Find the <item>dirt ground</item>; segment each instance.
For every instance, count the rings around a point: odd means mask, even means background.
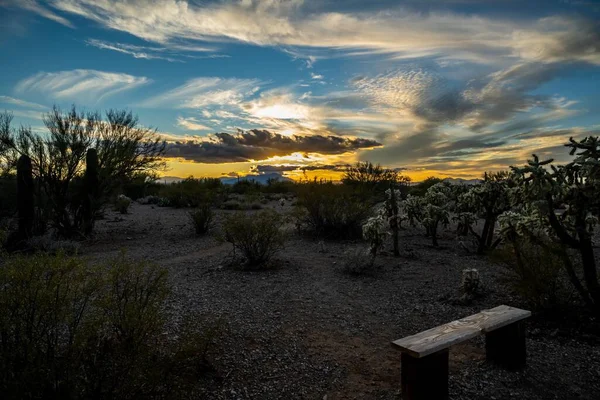
[[[291,224],[285,227],[289,240],[278,258],[278,267],[269,271],[247,272],[228,267],[231,245],[217,241],[218,225],[213,234],[197,238],[185,210],[134,204],[126,216],[109,211],[104,220],[98,222],[96,237],[80,249],[82,256],[96,262],[125,250],[129,257],[149,260],[168,269],[175,290],[170,307],[174,315],[193,311],[206,325],[219,324],[222,329],[208,355],[215,371],[201,378],[198,391],[190,394],[190,398],[215,399],[400,399],[400,354],[391,347],[391,341],[502,304],[526,307],[503,283],[504,268],[464,250],[450,229],[442,232],[439,248],[433,248],[419,229],[408,229],[401,232],[402,257],[381,254],[378,263],[383,268],[372,276],[350,276],[339,271],[344,252],[365,244],[358,242],[320,242],[298,235]],[[484,337],[452,347],[450,355],[450,395],[452,399],[600,399],[600,339],[597,321],[586,318],[581,326],[535,315],[527,323],[528,366],[520,372],[509,372],[485,363]],[[477,268],[480,272],[485,294],[467,306],[457,301],[463,268]],[[273,202],[269,206],[284,212],[292,208]]]

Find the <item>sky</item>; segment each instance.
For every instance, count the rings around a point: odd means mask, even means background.
[[[294,178],[318,176],[335,179],[349,162],[368,161],[399,170],[417,181],[428,176],[475,178],[486,172],[523,164],[533,154],[563,162],[569,159],[564,144],[569,138],[600,134],[600,1],[570,0],[387,0],[381,1],[331,0],[0,0],[0,109],[13,112],[14,122],[44,132],[42,117],[54,104],[66,110],[74,104],[81,110],[131,109],[142,125],[154,127],[168,142],[166,176],[211,177],[276,173]]]

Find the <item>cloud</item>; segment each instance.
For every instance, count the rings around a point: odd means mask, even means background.
[[[337,171],[341,171],[345,170],[348,166],[348,164],[318,164],[304,165],[300,164],[290,165],[277,165],[263,164],[259,164],[251,167],[251,172],[260,174],[279,173],[290,172],[295,171],[299,172],[306,171],[318,171],[322,170]]]
[[[208,47],[188,45],[172,45],[168,47],[148,46],[140,46],[115,42],[113,43],[96,39],[89,39],[85,41],[88,45],[96,47],[100,49],[109,50],[129,55],[137,59],[154,60],[152,59],[165,60],[171,62],[186,62],[181,58],[191,58],[195,59],[206,58],[221,58],[230,56],[223,54],[210,54],[202,56],[192,55],[187,53],[208,53],[216,50]]]
[[[381,146],[378,142],[368,139],[318,135],[306,136],[294,136],[290,137],[264,130],[252,130],[248,131],[241,131],[234,135],[227,133],[217,133],[211,140],[205,141],[191,140],[169,143],[167,151],[167,157],[178,157],[198,162],[205,163],[241,162],[255,160],[263,160],[276,156],[283,156],[297,153],[341,154],[374,147]]]
[[[130,55],[137,59],[145,59],[149,60],[154,59],[159,59],[171,62],[182,62],[182,61],[174,58],[153,54],[157,51],[162,51],[162,49],[142,46],[137,46],[119,43],[111,43],[95,39],[89,39],[85,41],[87,44],[101,49],[110,50]]]
[[[145,77],[138,77],[121,73],[104,72],[95,70],[77,69],[76,70],[53,72],[40,72],[19,82],[16,86],[16,91],[20,93],[31,92],[37,92],[58,99],[64,99],[81,98],[98,101],[102,99],[124,91],[131,90],[151,82],[151,80]]]
[[[418,13],[405,8],[394,8],[383,11],[350,11],[321,10],[312,3],[300,0],[280,1],[255,1],[249,0],[214,2],[201,4],[172,0],[159,1],[75,0],[55,0],[51,4],[55,9],[89,19],[109,28],[126,32],[145,40],[166,45],[187,42],[240,42],[266,46],[313,48],[326,48],[340,50],[349,55],[361,56],[375,53],[390,54],[398,59],[431,56],[490,64],[503,60],[516,59],[550,62],[569,60],[600,64],[600,49],[598,45],[598,25],[593,21],[563,16],[549,17],[531,21],[501,19],[446,12]]]
[[[210,130],[212,129],[202,124],[195,118],[188,118],[178,117],[177,120],[177,125],[186,129],[193,130]]]
[[[0,95],[0,103],[10,104],[15,105],[21,107],[31,108],[35,109],[44,110],[48,109],[48,107],[43,105],[31,102],[29,102],[19,99],[7,96],[2,95],[1,97]]]
[[[259,88],[260,81],[253,79],[244,79],[209,77],[202,77],[189,80],[184,84],[165,93],[160,94],[141,103],[142,107],[154,107],[165,106],[175,108],[200,108],[212,105],[228,106],[240,104],[246,98],[254,94]]]
[[[54,21],[70,28],[74,28],[74,25],[70,21],[63,17],[57,14],[45,7],[36,0],[8,0],[4,2],[0,2],[0,6],[17,6],[27,10],[35,13],[43,17]]]

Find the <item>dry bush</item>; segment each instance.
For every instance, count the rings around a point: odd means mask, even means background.
[[[285,241],[285,237],[281,229],[283,218],[280,214],[272,210],[265,210],[255,214],[248,214],[240,212],[230,215],[226,218],[223,225],[224,235],[224,240],[232,244],[234,251],[234,257],[237,249],[245,259],[244,266],[247,268],[264,268],[269,266],[272,259],[283,246]]]
[[[212,226],[214,214],[210,206],[205,204],[194,210],[189,212],[188,214],[194,226],[196,234],[200,235],[204,235],[209,231]]]

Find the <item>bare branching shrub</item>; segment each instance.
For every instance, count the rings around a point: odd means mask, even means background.
[[[207,233],[210,229],[212,225],[213,221],[213,212],[210,206],[205,204],[194,210],[188,213],[193,224],[196,234],[203,235]]]
[[[26,155],[31,158],[34,179],[39,189],[36,193],[36,203],[38,207],[45,206],[50,210],[50,219],[58,234],[66,237],[79,236],[85,233],[84,225],[86,212],[81,211],[85,204],[82,200],[86,194],[82,193],[84,172],[88,150],[94,149],[97,156],[97,178],[92,214],[100,210],[114,193],[115,189],[137,175],[154,171],[164,166],[163,156],[166,144],[156,135],[156,130],[140,126],[136,117],[131,112],[111,110],[107,111],[105,120],[99,113],[88,113],[78,112],[75,107],[63,113],[57,106],[42,117],[48,132],[43,134],[37,133],[26,127],[22,127],[17,130],[10,128],[11,114],[0,114],[0,164],[6,165],[8,170],[14,169],[16,157]]]
[[[0,350],[0,388],[3,398],[12,399],[30,398],[97,399],[119,398],[123,399],[144,398],[160,398],[188,388],[181,371],[193,369],[196,377],[200,372],[199,363],[206,344],[193,335],[174,332],[176,340],[169,340],[165,335],[167,317],[164,305],[169,293],[166,271],[143,263],[128,260],[121,256],[100,267],[88,267],[78,258],[42,254],[28,257],[21,256],[8,258],[0,264]]]
[[[255,214],[236,213],[229,216],[225,219],[223,226],[225,240],[233,245],[234,252],[239,251],[244,258],[244,266],[248,268],[261,268],[268,267],[271,260],[284,245],[285,237],[281,229],[283,218],[280,214],[272,210],[265,210]]]

